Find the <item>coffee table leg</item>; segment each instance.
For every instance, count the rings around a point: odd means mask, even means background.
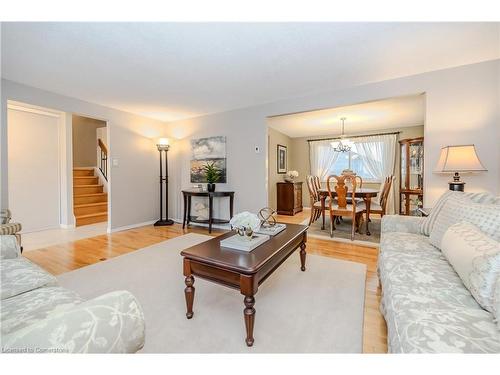
[[[194,277],[192,275],[185,277],[185,282],[186,288],[184,289],[185,293],[185,296],[187,308],[186,318],[191,319],[193,316],[193,306],[195,289],[193,285],[194,283]]]
[[[301,271],[305,271],[306,270],[305,266],[306,258],[306,244],[304,243],[303,242],[300,246],[301,250],[300,251],[301,269]]]
[[[245,341],[246,341],[247,346],[251,347],[254,342],[253,334],[255,315],[256,310],[254,308],[255,300],[253,296],[245,296],[244,301],[245,307],[244,312],[244,316],[246,331],[247,336]]]

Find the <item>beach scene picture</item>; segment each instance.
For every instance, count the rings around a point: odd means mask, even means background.
[[[192,155],[190,165],[191,183],[206,183],[207,181],[204,174],[203,167],[208,163],[215,163],[215,166],[221,170],[221,175],[217,183],[226,183],[226,136],[215,136],[215,137],[192,139],[191,142]]]

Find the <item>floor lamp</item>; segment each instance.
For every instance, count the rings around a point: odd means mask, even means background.
[[[174,223],[172,219],[168,219],[168,159],[167,155],[169,148],[169,143],[167,138],[160,138],[157,144],[157,148],[160,154],[160,219],[153,226],[164,226],[171,225]],[[165,219],[163,219],[163,183],[165,183],[165,190],[164,188],[165,196]],[[165,155],[165,176],[163,176],[163,170],[162,155],[163,151]]]

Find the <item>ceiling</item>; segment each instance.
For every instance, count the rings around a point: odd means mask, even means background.
[[[272,117],[268,119],[268,125],[274,129],[291,137],[307,137],[329,135],[341,135],[341,118],[345,116],[345,135],[375,132],[382,129],[391,129],[424,125],[425,117],[425,94],[405,96],[339,107]]]
[[[170,121],[251,106],[316,92],[346,87],[499,58],[499,23],[2,23],[2,76],[11,80],[68,96],[165,121]]]

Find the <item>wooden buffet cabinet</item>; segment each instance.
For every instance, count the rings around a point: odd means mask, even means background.
[[[277,182],[277,213],[283,215],[290,215],[292,216],[299,212],[303,211],[302,200],[302,182]]]

